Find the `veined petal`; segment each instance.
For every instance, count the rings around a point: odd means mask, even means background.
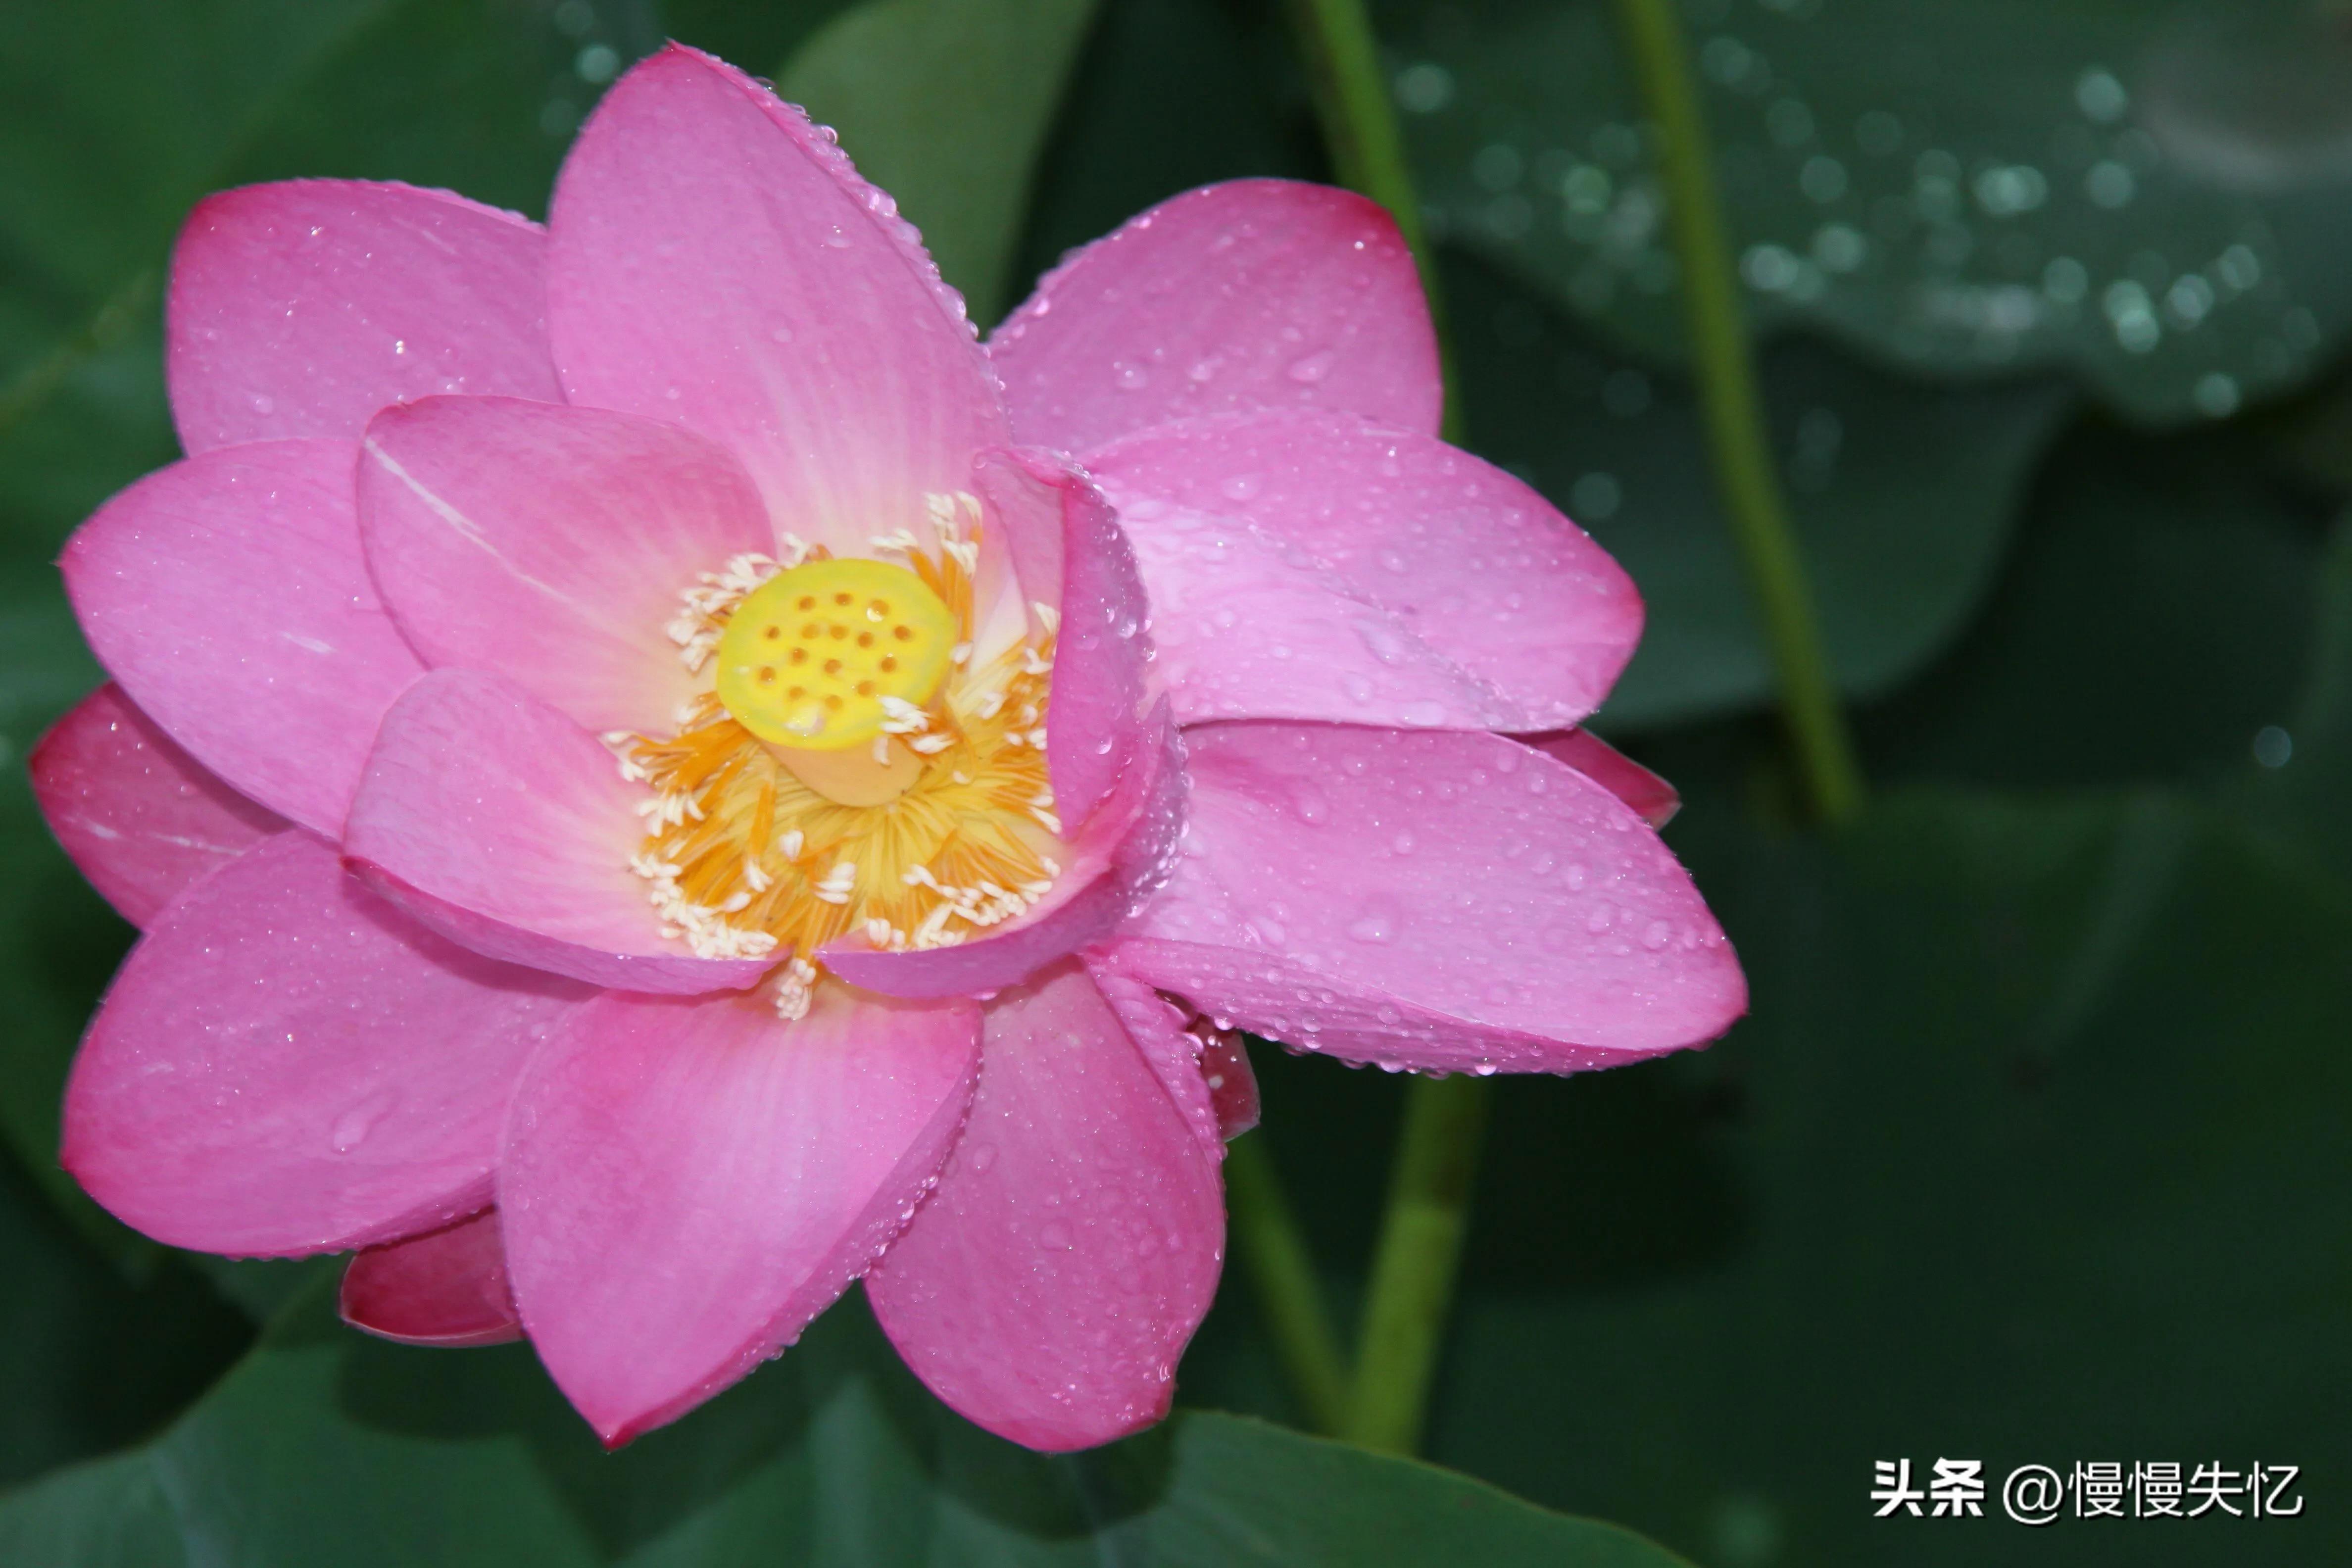
[[[1192,797],[1186,836],[1171,881],[1121,931],[1108,962],[1219,1018],[1306,1048],[1415,1068],[1568,1071],[1618,1063],[1713,1039],[1746,1009],[1746,987],[1736,957],[1683,869],[1641,817],[1597,783],[1506,737],[1450,731],[1411,732],[1270,723],[1203,726],[1186,732]]]
[[[61,1161],[95,1198],[127,1224],[169,1245],[239,1256],[297,1255],[364,1246],[430,1229],[486,1205],[508,1094],[541,1037],[589,993],[553,977],[488,962],[423,931],[347,877],[329,846],[292,831],[271,839],[192,889],[158,918],[117,975],[74,1064],[66,1096]]]
[[[845,553],[867,553],[872,537],[926,527],[928,494],[952,495],[965,488],[972,452],[1007,438],[1008,426],[962,310],[884,195],[863,183],[829,138],[758,84],[710,58],[675,45],[633,69],[608,92],[577,141],[557,185],[551,221],[550,322],[568,400],[674,422],[719,441],[744,464],[779,530]]]
[[[977,1425],[1036,1449],[1066,1450],[1105,1443],[1160,1419],[1171,1405],[1174,1365],[1213,1297],[1223,1241],[1223,1208],[1215,1163],[1085,969],[1071,962],[987,1006],[978,1088],[963,1131],[934,1191],[867,1280],[876,1316],[910,1366],[939,1396]]]
[[[1160,426],[1088,456],[1134,542],[1170,667],[1217,694],[1213,716],[1294,718],[1389,725],[1542,730],[1573,724],[1598,708],[1634,649],[1643,620],[1640,594],[1613,559],[1534,490],[1508,474],[1428,436],[1374,425],[1345,414],[1288,412]],[[1492,694],[1481,706],[1421,689],[1444,669]],[[1228,605],[1234,595],[1282,595],[1265,605]],[[1311,583],[1330,595],[1320,616],[1306,599]]]
[[[140,708],[205,766],[257,803],[328,836],[339,834],[365,756],[385,710],[423,668],[382,608],[362,557],[353,501],[356,444],[325,439],[260,442],[207,452],[152,474],[108,501],[68,542],[60,563],[70,599],[94,652]]]
[[[616,1445],[688,1411],[793,1340],[897,1233],[937,1169],[970,1100],[980,1033],[972,1004],[888,1004],[827,984],[804,1019],[786,1024],[763,999],[729,996],[684,1002],[607,993],[532,1064],[517,1095],[498,1186],[509,1274],[524,1323],[555,1381],[609,1444]]]
[[[1085,455],[1107,442],[1168,420],[1256,410],[1317,408],[1344,411],[1411,430],[1436,431],[1443,396],[1434,337],[1416,268],[1391,218],[1372,201],[1333,187],[1255,178],[1214,185],[1171,198],[1087,247],[1043,279],[1034,295],[995,332],[989,344],[1020,440]]]
[[[379,407],[434,394],[499,394],[543,399],[561,397],[544,330],[544,233],[535,223],[446,192],[359,181],[302,180],[225,191],[198,204],[182,232],[173,256],[168,311],[168,378],[176,426],[191,455],[237,443],[292,437],[356,438]]]
[[[284,819],[239,795],[192,758],[110,681],[76,706],[37,743],[27,762],[35,794],[50,828],[75,864],[124,919],[142,927],[186,889],[232,861],[262,838],[289,826]]]
[[[360,520],[370,566],[399,626],[428,664],[501,673],[590,729],[667,732],[679,705],[709,683],[693,676],[665,628],[679,615],[682,593],[737,557],[772,549],[765,511],[740,466],[720,447],[687,431],[631,416],[502,398],[434,398],[385,410],[370,426],[359,474]]]
[[[451,1226],[362,1251],[346,1267],[338,1297],[342,1320],[370,1334],[400,1342],[442,1348],[463,1348],[509,1342],[523,1336],[508,1283],[497,1211],[491,1208]]]
[[[352,810],[343,848],[356,869],[424,923],[481,953],[595,984],[644,992],[688,994],[752,986],[780,957],[703,957],[677,938],[665,938],[643,881],[630,868],[646,830],[636,806],[654,796],[622,778],[615,756],[565,716],[501,678],[464,670],[438,670],[423,677],[387,715]]]

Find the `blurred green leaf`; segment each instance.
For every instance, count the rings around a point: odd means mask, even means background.
[[[2313,0],[2203,0],[2161,7],[2105,0],[1684,0],[1689,45],[1704,84],[1719,180],[1759,331],[1794,321],[1826,327],[1879,358],[1948,374],[2017,368],[2069,370],[2135,417],[2170,420],[2222,414],[2308,377],[2352,318],[2352,40],[2336,6]],[[1647,169],[1638,109],[1604,0],[1507,0],[1472,9],[1394,3],[1382,25],[1424,199],[1447,237],[1501,260],[1651,356],[1678,356],[1681,332],[1660,194]]]
[[[917,225],[948,283],[962,291],[974,321],[986,326],[1005,310],[1013,255],[1029,206],[1034,169],[1096,8],[1096,0],[872,0],[834,20],[793,55],[779,76],[779,92],[837,131],[863,174],[894,196],[901,215]]]
[[[1464,1289],[1429,1444],[1431,1457],[1551,1505],[1624,1520],[1715,1568],[1823,1563],[2304,1565],[2352,1554],[2352,1530],[2323,1489],[2352,1459],[2341,1410],[2352,1394],[2352,1345],[2340,1331],[2352,1289],[2352,899],[2345,886],[2211,807],[2169,794],[2021,796],[1897,791],[1832,847],[1767,839],[1729,819],[1723,791],[1682,779],[1689,805],[1671,835],[1737,943],[1755,991],[1752,1015],[1713,1051],[1601,1075],[1504,1085],[1475,1205]],[[1868,1498],[1874,1461],[1908,1457],[1922,1478],[1938,1457],[1981,1459],[1994,1486],[2015,1465],[2102,1460],[2304,1466],[2305,1518],[2014,1526],[1990,1502],[1984,1521],[1874,1521]],[[1268,1125],[1327,1258],[1351,1256],[1320,1216],[1370,1206],[1392,1085],[1315,1060],[1262,1059]],[[1225,1321],[1186,1363],[1197,1394],[1258,1404],[1256,1354]]]
[[[1750,592],[1711,479],[1695,394],[1685,379],[1608,351],[1593,334],[1482,262],[1454,255],[1444,268],[1472,444],[1485,456],[1519,470],[1593,534],[1631,572],[1649,607],[1643,644],[1603,711],[1601,727],[1647,728],[1769,701],[1773,671],[1755,624]],[[1843,689],[1851,697],[1878,696],[1914,675],[1957,637],[1992,584],[2034,464],[2074,404],[2066,389],[2047,380],[1955,388],[1931,386],[1874,369],[1816,339],[1789,338],[1771,345],[1761,362],[1764,392],[1827,643]]]
[[[131,934],[59,851],[35,807],[23,760],[44,728],[101,679],[78,635],[53,569],[0,558],[0,859],[10,868],[0,900],[0,998],[5,998],[8,1026],[0,1037],[0,1134],[40,1186],[59,1202],[91,1243],[120,1261],[144,1266],[154,1249],[100,1211],[57,1164],[59,1104],[68,1068],[86,1019]]]
[[[250,1342],[252,1325],[219,1300],[183,1262],[152,1247],[136,1279],[127,1278],[58,1218],[6,1151],[0,1151],[0,1258],[5,1258],[5,1285],[0,1289],[0,1487],[18,1483],[54,1467],[103,1454],[147,1435],[202,1392]],[[37,1563],[38,1556],[11,1557],[11,1563]]]
[[[614,68],[656,36],[641,5],[521,6],[493,0],[90,0],[71,5],[10,4],[2,18],[12,43],[0,62],[0,551],[37,559],[110,492],[176,455],[162,393],[160,299],[172,237],[193,202],[215,187],[295,175],[386,178],[455,188],[492,204],[539,211],[580,114]]]
[[[841,14],[853,8],[856,0],[778,0],[774,3],[746,4],[746,0],[661,0],[648,7],[657,11],[660,28],[670,37],[747,68],[785,58],[816,31]]]
[[[1454,1475],[1226,1416],[1189,1413],[1140,1437],[1076,1457],[1040,1457],[982,1434],[935,1404],[905,1372],[857,1300],[826,1315],[782,1361],[678,1424],[607,1457],[520,1347],[454,1354],[385,1345],[341,1328],[323,1290],[293,1308],[257,1352],[145,1451],[54,1478],[0,1503],[0,1559],[64,1568],[107,1563],[284,1564],[744,1563],[1101,1563],[1370,1566],[1439,1560],[1569,1568],[1671,1568],[1679,1560],[1615,1527],[1554,1515]]]
[[[1959,645],[1931,673],[1859,721],[1865,753],[1876,775],[2024,787],[2179,784],[2209,786],[2257,771],[2256,739],[2268,727],[2291,724],[2315,647],[2315,584],[2331,501],[2267,469],[2255,445],[2235,428],[2153,437],[2088,423],[2070,432],[2043,468],[2000,584]]]
[[[2312,584],[2315,620],[2310,640],[2314,651],[2300,693],[2292,705],[2282,705],[2281,721],[2265,726],[2252,740],[2253,767],[2241,771],[2230,799],[2267,830],[2280,835],[2299,853],[2312,855],[2352,889],[2352,517],[2340,521]]]
[[[1328,165],[1281,7],[1216,0],[1122,0],[1104,6],[1076,66],[1038,170],[1037,189],[1015,269],[1016,291],[1070,250],[1104,236],[1143,210],[1186,190],[1227,179],[1259,175],[1328,181]]]

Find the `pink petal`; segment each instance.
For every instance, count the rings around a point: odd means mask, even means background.
[[[1223,1148],[1215,1106],[1202,1065],[1202,1039],[1189,1028],[1191,1012],[1149,986],[1105,965],[1088,965],[1090,978],[1160,1081],[1169,1099],[1214,1158],[1222,1159]]]
[[[1084,969],[1072,963],[990,1005],[971,1113],[931,1195],[868,1279],[867,1293],[880,1323],[913,1369],[938,1395],[980,1426],[1031,1447],[1056,1452],[1102,1444],[1159,1420],[1171,1407],[1173,1367],[1214,1295],[1224,1233],[1222,1193],[1214,1163]]]
[[[1121,510],[1151,595],[1155,632],[1169,664],[1220,692],[1218,713],[1399,725],[1547,729],[1572,724],[1597,708],[1631,656],[1643,624],[1640,594],[1612,557],[1523,482],[1437,439],[1331,413],[1286,413],[1159,426],[1088,456],[1089,468]],[[1433,669],[1451,671],[1493,694],[1484,705],[1420,691]],[[1296,579],[1318,584],[1328,595],[1320,615]]]
[[[1686,874],[1640,817],[1598,784],[1512,741],[1492,735],[1255,723],[1188,731],[1191,816],[1176,871],[1168,885],[1123,931],[1108,959],[1123,972],[1180,996],[1223,1023],[1342,1057],[1417,1068],[1565,1071],[1610,1065],[1712,1039],[1746,1009],[1746,986],[1735,956]]]
[[[759,960],[696,958],[682,940],[663,937],[644,882],[629,869],[646,834],[634,805],[652,796],[622,778],[613,753],[566,717],[501,678],[465,670],[438,670],[421,679],[388,714],[352,810],[343,847],[355,869],[426,925],[488,956],[634,991],[684,994],[751,986],[785,954]]]
[[[1163,421],[1216,414],[1307,407],[1345,411],[1407,429],[1435,432],[1443,397],[1434,337],[1414,263],[1390,218],[1378,205],[1348,191],[1256,178],[1183,194],[1143,214],[1058,268],[991,339],[988,351],[1002,377],[1018,439],[1079,454]]]
[[[1157,672],[1181,722],[1194,724],[1223,719],[1272,717],[1378,722],[1396,727],[1523,728],[1528,710],[1433,648],[1400,616],[1350,594],[1332,574],[1246,523],[1230,524],[1189,513],[1171,514],[1147,500],[1121,516],[1150,591]]]
[[[1143,631],[1149,610],[1133,555],[1108,504],[1084,474],[1045,453],[1007,449],[984,455],[979,476],[998,512],[1017,522],[1011,531],[1023,595],[1056,608],[1059,625],[1048,710],[1048,761],[1056,810],[1068,824],[1083,823],[1109,793],[1141,735],[1151,643]]]
[[[345,876],[331,849],[303,833],[278,835],[191,889],[161,915],[119,972],[75,1062],[65,1100],[62,1163],[97,1200],[129,1225],[168,1245],[235,1255],[296,1255],[370,1245],[441,1226],[488,1203],[505,1103],[523,1063],[547,1031],[588,994],[548,976],[490,963],[422,931]]]
[[[110,500],[69,540],[60,563],[81,626],[99,658],[145,713],[233,788],[295,821],[331,836],[339,831],[381,715],[422,667],[383,610],[362,558],[353,505],[354,444],[338,439],[261,442],[203,454],[150,475]]]
[[[1207,1027],[1198,1067],[1210,1091],[1220,1139],[1228,1142],[1255,1128],[1261,1121],[1261,1102],[1254,1069],[1242,1037],[1236,1030]]]
[[[1164,703],[1145,721],[1145,736],[1112,793],[1071,844],[1066,864],[1052,893],[1019,918],[960,945],[919,951],[877,951],[856,937],[823,949],[824,963],[848,983],[889,995],[917,998],[982,995],[1021,982],[1039,969],[1106,936],[1164,876],[1183,811],[1181,745]]]
[[[497,1211],[493,1208],[449,1227],[360,1252],[345,1268],[338,1303],[344,1321],[371,1334],[401,1342],[440,1348],[465,1348],[509,1342],[523,1337],[508,1283]]]
[[[289,437],[356,438],[377,409],[394,402],[441,393],[500,394],[550,400],[560,396],[544,327],[544,232],[530,221],[443,191],[352,181],[300,181],[246,187],[212,195],[194,208],[174,250],[168,311],[168,381],[178,431],[191,455],[230,444]]]
[[[36,745],[27,762],[37,799],[52,830],[75,864],[124,919],[142,926],[186,889],[231,861],[262,838],[287,826],[283,819],[235,792],[198,763],[131,703],[117,686],[108,682],[68,712]]]
[[[778,529],[846,553],[866,553],[870,537],[928,527],[924,496],[964,489],[973,451],[1005,439],[1008,427],[959,300],[942,285],[911,229],[800,111],[709,57],[674,45],[635,68],[609,91],[576,142],[559,181],[551,222],[550,321],[569,400],[675,422],[719,441],[745,465]]]
[[[763,998],[723,997],[685,1002],[607,994],[530,1067],[517,1095],[498,1186],[510,1274],[525,1325],[555,1381],[611,1446],[678,1416],[791,1342],[898,1232],[951,1142],[970,1099],[981,1023],[971,1004],[892,1004],[824,984],[807,1017],[788,1025]]]
[[[1554,733],[1517,737],[1526,743],[1601,784],[1643,817],[1653,828],[1663,829],[1680,809],[1679,792],[1665,779],[1623,755],[1588,730],[1578,729]]]
[[[591,729],[668,732],[676,709],[700,688],[664,629],[680,613],[680,594],[740,554],[772,549],[767,518],[745,475],[726,451],[686,431],[625,415],[500,398],[436,398],[384,410],[370,426],[359,478],[360,518],[370,566],[401,628],[428,664],[502,673]]]

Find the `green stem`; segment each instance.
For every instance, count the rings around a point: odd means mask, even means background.
[[[1674,0],[1617,0],[1619,16],[1644,100],[1660,139],[1659,155],[1682,279],[1681,292],[1716,479],[1745,564],[1778,679],[1783,712],[1814,814],[1825,823],[1844,820],[1861,807],[1864,788],[1821,639],[1806,572],[1783,500],[1765,425],[1749,342],[1742,319],[1736,268],[1711,168],[1708,140]]]
[[[1251,1267],[1261,1306],[1275,1340],[1276,1351],[1313,1426],[1326,1435],[1340,1436],[1346,1426],[1349,1396],[1344,1359],[1308,1254],[1269,1156],[1262,1130],[1243,1136],[1226,1150],[1225,1171],[1237,1244]]]
[[[1410,1454],[1418,1445],[1453,1292],[1487,1108],[1487,1081],[1458,1076],[1442,1079],[1414,1078],[1409,1087],[1388,1202],[1360,1330],[1360,1371],[1347,1437],[1369,1448]]]
[[[1344,1435],[1367,1447],[1409,1454],[1419,1438],[1452,1296],[1485,1117],[1486,1084],[1477,1078],[1415,1079],[1411,1083],[1362,1322],[1361,1340]],[[1452,442],[1462,438],[1461,408],[1441,289],[1378,48],[1362,0],[1291,0],[1294,19],[1334,167],[1343,182],[1386,207],[1415,258],[1435,333],[1445,391],[1442,435]]]
[[[1451,343],[1437,275],[1373,33],[1361,0],[1291,0],[1295,31],[1300,43],[1327,148],[1340,182],[1386,207],[1416,261],[1436,338],[1445,395],[1441,435],[1458,443],[1462,433]]]

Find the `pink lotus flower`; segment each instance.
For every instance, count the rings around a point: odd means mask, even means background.
[[[84,525],[62,563],[82,627],[114,679],[52,731],[34,766],[50,823],[96,885],[144,931],[90,1028],[68,1090],[64,1162],[115,1215],[169,1244],[243,1256],[354,1249],[345,1313],[377,1332],[442,1344],[528,1335],[562,1390],[610,1443],[674,1418],[779,1351],[856,1278],[915,1372],[979,1425],[1042,1449],[1093,1445],[1156,1419],[1220,1272],[1222,1133],[1254,1114],[1244,1063],[1201,1016],[1350,1059],[1434,1069],[1570,1071],[1707,1040],[1745,1006],[1738,966],[1687,879],[1640,816],[1587,772],[1670,806],[1662,786],[1580,733],[1637,638],[1640,601],[1612,562],[1523,485],[1434,439],[1441,387],[1411,258],[1379,210],[1343,192],[1252,180],[1182,195],[1076,256],[982,349],[908,227],[803,115],[712,59],[672,47],[615,86],[564,166],[546,228],[439,192],[323,181],[233,190],[199,206],[178,246],[169,303],[170,391],[187,459],[134,484]]]

